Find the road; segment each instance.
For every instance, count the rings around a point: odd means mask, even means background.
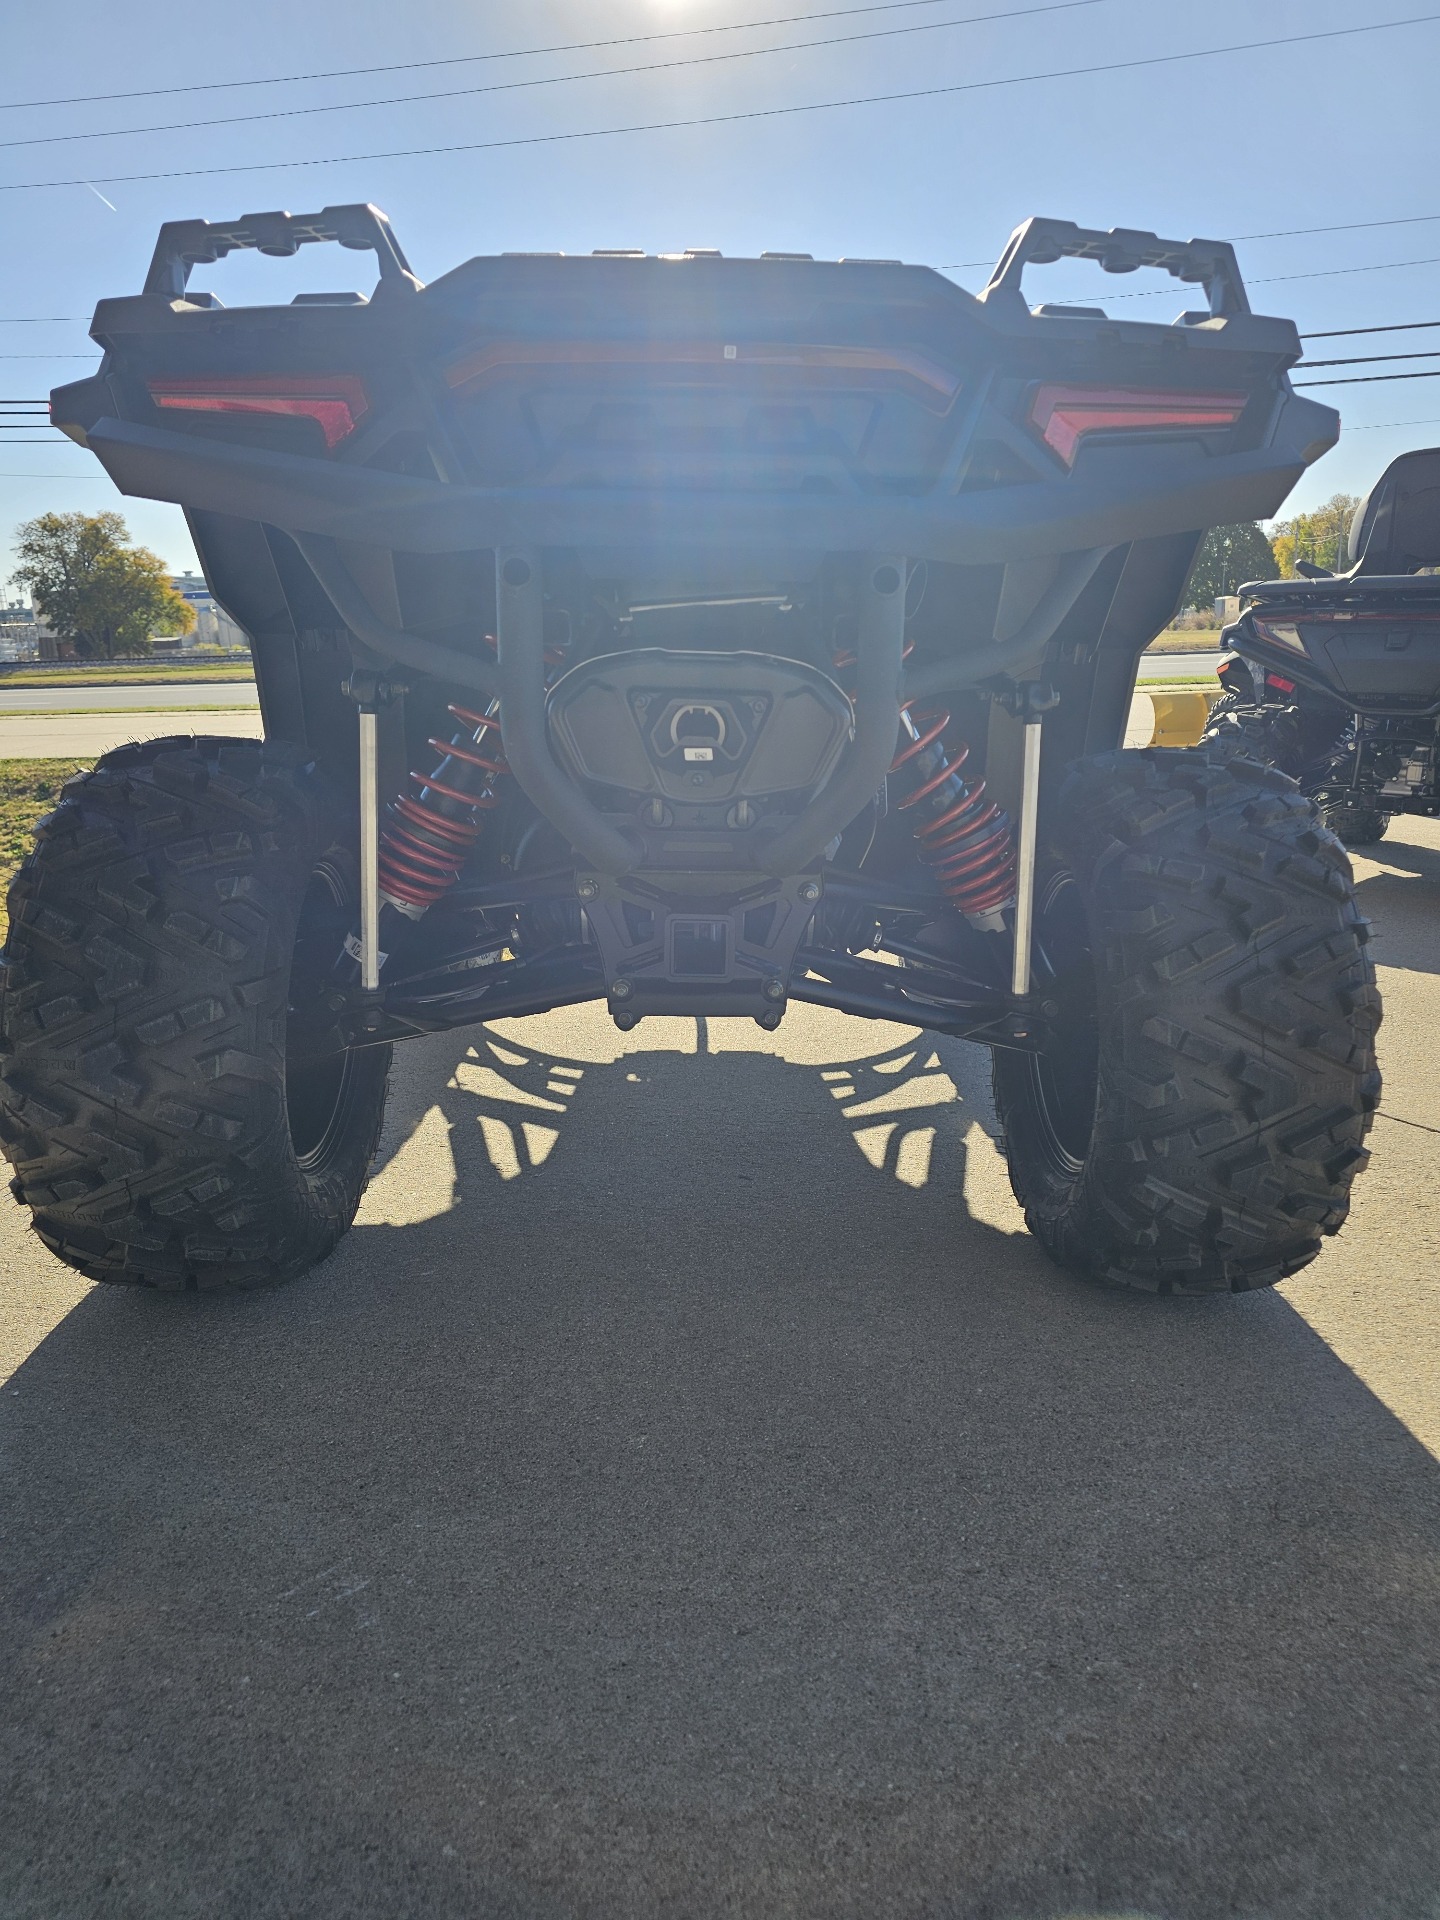
[[[94,687],[52,687],[9,689],[0,680],[0,716],[64,709],[68,712],[133,711],[160,708],[190,712],[209,707],[258,706],[258,695],[253,681]],[[1225,655],[1210,651],[1181,654],[1144,654],[1137,673],[1144,679],[1206,680],[1213,675]]]
[[[235,711],[246,689],[169,687],[149,689],[120,688],[76,690],[66,696],[66,704],[78,701],[80,693],[123,696],[103,702],[97,699],[90,711],[53,712],[58,697],[45,690],[34,690],[47,707],[23,709],[9,705],[0,694],[0,759],[55,757],[91,761],[125,742],[174,732],[256,737],[262,732],[257,704],[249,703],[246,711]],[[1136,692],[1125,743],[1147,744],[1154,726],[1148,693]],[[1194,669],[1168,676],[1179,679],[1197,677]],[[31,689],[10,694],[10,702],[29,696]],[[1149,674],[1148,656],[1141,673]],[[146,710],[164,706],[168,711]],[[174,698],[159,700],[160,693]],[[1169,656],[1183,660],[1192,656]]]
[[[1228,653],[1212,649],[1201,652],[1187,653],[1144,653],[1138,664],[1137,677],[1144,680],[1163,679],[1199,682],[1213,680],[1221,663],[1232,656]]]
[[[127,741],[174,732],[256,737],[262,732],[254,680],[235,682],[6,689],[0,682],[0,760],[23,758],[69,758],[87,763]]]
[[[420,1044],[399,1057],[380,1167],[349,1240],[307,1280],[267,1296],[157,1299],[79,1285],[0,1212],[9,1383],[0,1392],[1,1911],[11,1920],[446,1920],[697,1915],[1204,1920],[1435,1920],[1440,1850],[1440,1210],[1435,1179],[1440,1099],[1440,827],[1406,822],[1358,869],[1387,993],[1385,1105],[1351,1225],[1312,1268],[1272,1295],[1172,1304],[1087,1290],[1053,1269],[1022,1229],[997,1150],[982,1052],[797,1008],[773,1037],[741,1023],[647,1022],[628,1038],[586,1009]]]
[[[110,686],[52,686],[9,689],[0,678],[0,715],[63,710],[69,712],[158,709],[192,710],[208,707],[258,706],[258,695],[254,680],[195,683],[129,684]]]

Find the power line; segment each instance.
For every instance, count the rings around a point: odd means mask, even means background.
[[[414,157],[433,157],[589,140],[642,133],[695,129],[880,104],[895,104],[1056,80],[1079,78],[1179,64],[1195,60],[1311,43],[1436,23],[1440,12],[1397,20],[1303,34],[1017,76],[1008,76],[883,94],[595,129],[573,130],[441,146],[380,151],[275,162],[257,162],[131,174],[9,183],[0,187],[3,192],[245,174]]]
[[[349,112],[393,105],[431,102],[618,77],[625,77],[761,58],[781,53],[836,47],[884,38],[930,33],[976,24],[1021,18],[1103,4],[1103,0],[1048,0],[1040,4],[992,14],[875,29],[860,33],[699,55],[620,68],[502,81],[469,87],[352,102],[315,105],[184,122],[173,122],[99,132],[74,132],[0,140],[0,149],[216,128],[231,125]]]
[[[1402,429],[1431,424],[1440,425],[1440,418],[1431,418],[1420,420],[1386,423],[1370,423],[1365,426],[1342,428],[1342,433],[1353,433],[1361,431]]]
[[[1368,334],[1387,333],[1411,330],[1422,330],[1440,327],[1440,321],[1434,322],[1400,323],[1383,326],[1371,326],[1356,328],[1331,330],[1300,335],[1303,340],[1345,337]]]
[[[1324,277],[1337,277],[1398,269],[1427,264],[1440,264],[1440,256],[1427,256],[1414,259],[1368,265],[1307,271],[1282,275],[1259,276],[1245,279],[1246,288],[1260,285],[1277,284]],[[1157,298],[1166,296],[1175,297],[1175,289],[1171,287],[1156,288],[1115,294],[1107,291],[1103,297],[1109,301]],[[1303,337],[1315,338],[1324,336],[1312,335]]]
[[[1366,364],[1373,364],[1389,361],[1412,360],[1418,358],[1433,358],[1440,354],[1440,348],[1420,352],[1351,357],[1328,360],[1302,360],[1299,364],[1308,368],[1320,368]]]
[[[1231,245],[1275,238],[1304,237],[1333,233],[1375,229],[1392,226],[1429,223],[1440,220],[1440,213],[1433,215],[1388,217],[1383,219],[1349,222],[1295,229],[1267,231],[1228,237]],[[941,267],[936,271],[947,272],[981,268],[993,264],[988,260],[974,260]]]
[[[696,37],[905,10],[921,6],[943,4],[945,0],[878,0],[879,3],[701,27],[674,28],[657,32],[596,40],[417,61],[238,80],[226,80],[94,95],[0,103],[0,111],[98,103],[251,87],[269,86],[449,67],[455,65],[518,59],[652,43],[682,37]]]
[[[1293,383],[1298,391],[1301,387],[1327,387],[1342,384],[1366,384],[1380,382],[1440,377],[1440,369],[1422,370],[1377,376],[1353,376],[1329,379],[1317,382],[1311,381]]]
[[[1324,277],[1334,277],[1391,270],[1426,264],[1440,264],[1440,256],[1430,256],[1414,259],[1370,265],[1309,271],[1276,276],[1265,276],[1246,283],[1250,285],[1271,284]],[[1125,295],[1117,297],[1146,297],[1142,295]]]

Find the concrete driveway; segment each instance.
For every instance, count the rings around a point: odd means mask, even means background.
[[[0,760],[27,758],[69,758],[89,763],[129,741],[150,739],[168,734],[202,734],[260,738],[263,733],[258,707],[241,711],[206,711],[191,709],[161,712],[115,710],[59,714],[28,713],[0,714]]]
[[[626,1039],[592,1012],[506,1024],[400,1055],[382,1162],[354,1234],[311,1278],[270,1296],[165,1300],[83,1287],[49,1260],[11,1210],[0,1215],[10,1379],[0,1394],[1,1913],[15,1917],[681,1916],[1437,1920],[1440,1877],[1440,829],[1410,824],[1360,867],[1388,996],[1385,1106],[1353,1223],[1310,1271],[1271,1296],[1171,1304],[1090,1291],[1055,1271],[1022,1229],[995,1145],[983,1053],[796,1008],[775,1037],[736,1023],[647,1023]]]

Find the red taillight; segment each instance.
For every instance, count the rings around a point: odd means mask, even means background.
[[[1273,672],[1267,672],[1265,677],[1267,686],[1279,692],[1287,694],[1294,691],[1296,683]]]
[[[210,413],[241,413],[279,415],[312,419],[321,427],[327,449],[333,447],[355,430],[370,408],[363,384],[357,376],[343,374],[294,376],[166,376],[147,382],[152,399],[158,407]]]
[[[1245,394],[1044,385],[1037,390],[1029,417],[1051,449],[1069,466],[1073,465],[1082,437],[1095,432],[1141,432],[1212,431],[1233,426],[1246,406]]]
[[[953,371],[919,349],[804,343],[657,341],[588,341],[568,339],[492,342],[472,351],[445,371],[448,385],[468,395],[495,379],[514,375],[578,373],[597,378],[647,375],[659,380],[712,385],[746,378],[786,385],[808,382],[866,387],[877,383],[898,385],[935,411],[947,411],[960,391],[961,381]]]

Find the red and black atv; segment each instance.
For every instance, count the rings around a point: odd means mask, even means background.
[[[1376,1095],[1374,985],[1342,850],[1287,778],[1223,751],[1119,752],[1140,652],[1174,612],[1204,528],[1270,513],[1338,433],[1336,415],[1290,389],[1300,343],[1291,322],[1251,314],[1230,246],[1031,220],[977,298],[925,267],[783,254],[477,258],[422,288],[380,214],[365,206],[164,227],[144,292],[98,306],[99,371],[54,393],[53,418],[130,494],[182,504],[216,598],[252,637],[265,742],[170,738],[120,750],[70,785],[13,886],[3,1001],[3,1144],[44,1243],[88,1276],[168,1288],[258,1284],[299,1272],[331,1250],[352,1220],[380,1129],[390,1048],[412,1036],[598,999],[625,1029],[653,1014],[748,1017],[770,1029],[800,1000],[990,1046],[1011,1176],[1033,1232],[1076,1272],[1162,1294],[1255,1289],[1296,1271],[1343,1221]],[[243,247],[281,255],[318,240],[376,253],[378,287],[232,311],[189,285],[192,268]],[[1025,301],[1025,267],[1065,256],[1166,271],[1207,295],[1169,327]]]
[[[1394,814],[1440,815],[1440,551],[1440,448],[1399,456],[1356,511],[1349,535],[1349,570],[1338,575],[1303,563],[1301,578],[1246,585],[1242,616],[1222,637],[1237,654],[1220,671],[1224,694],[1212,712],[1205,739],[1235,744],[1290,775],[1319,806],[1327,824],[1348,847],[1360,848],[1380,840]]]

